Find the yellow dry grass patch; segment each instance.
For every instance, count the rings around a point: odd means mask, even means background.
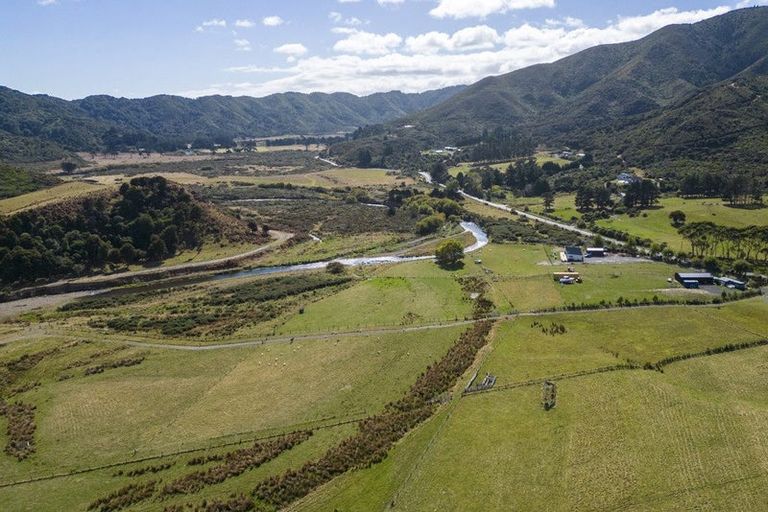
[[[0,214],[11,214],[20,212],[31,208],[43,206],[47,204],[75,197],[92,194],[108,188],[105,184],[97,183],[91,183],[79,181],[65,183],[46,189],[44,189],[11,198],[0,200]]]

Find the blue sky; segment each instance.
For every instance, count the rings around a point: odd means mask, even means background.
[[[218,94],[262,96],[277,92],[349,92],[360,95],[396,89],[412,92],[473,82],[485,76],[507,72],[539,62],[549,62],[594,45],[634,40],[670,23],[691,23],[744,6],[768,2],[761,0],[744,1],[668,0],[625,1],[605,0],[280,0],[0,0],[0,84],[27,92],[44,93],[71,99],[94,94],[141,97],[164,93],[191,96]]]

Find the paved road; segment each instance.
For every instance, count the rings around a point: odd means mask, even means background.
[[[546,224],[554,226],[564,230],[577,233],[583,236],[595,238],[598,234],[588,230],[579,228],[563,222],[556,221],[552,219],[515,209],[503,204],[496,203],[473,196],[463,191],[458,192],[465,198],[475,201],[493,208],[497,209]],[[429,184],[434,184],[430,174],[426,172],[417,173]],[[625,243],[621,241],[605,237],[601,235],[603,239],[620,246],[625,245]]]
[[[340,165],[330,160],[322,158],[319,155],[314,158],[316,159],[323,162],[328,164],[334,167],[340,167]]]

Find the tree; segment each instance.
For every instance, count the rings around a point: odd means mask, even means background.
[[[578,211],[585,211],[591,209],[593,204],[593,190],[588,187],[580,187],[577,191],[575,201],[575,205]]]
[[[463,245],[458,240],[450,239],[442,242],[437,247],[435,256],[439,266],[446,268],[454,268],[459,266],[459,263],[464,259]]]
[[[683,211],[679,210],[675,210],[668,215],[672,222],[672,226],[678,227],[682,226],[686,220],[686,215]]]
[[[737,260],[733,265],[733,272],[739,276],[742,277],[753,270],[752,266],[749,262],[742,260]]]
[[[370,166],[372,161],[372,156],[370,150],[367,148],[363,148],[359,150],[357,158],[358,162],[358,167],[365,168]]]
[[[175,224],[167,227],[160,233],[160,237],[165,244],[168,254],[175,254],[177,250],[178,246],[178,232]]]
[[[63,161],[61,164],[61,170],[66,174],[71,174],[75,172],[76,169],[77,171],[78,166],[76,163],[69,161]]]
[[[120,256],[123,262],[129,264],[134,262],[136,258],[136,250],[132,244],[128,243],[124,243],[119,250],[120,252]]]
[[[545,211],[552,211],[554,203],[554,195],[551,190],[549,190],[543,195],[544,205]]]
[[[162,239],[157,235],[152,235],[151,241],[147,250],[147,258],[151,261],[160,261],[167,253],[167,249]]]
[[[430,174],[433,180],[438,183],[445,183],[450,177],[447,166],[444,161],[440,161],[433,164],[430,170]]]

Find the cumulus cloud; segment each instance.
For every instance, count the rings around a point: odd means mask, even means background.
[[[393,33],[381,34],[377,34],[350,28],[334,28],[333,32],[347,35],[347,37],[336,42],[333,47],[334,51],[341,53],[352,54],[383,55],[391,52],[395,49],[400,46],[403,40],[401,36]]]
[[[273,49],[274,52],[280,54],[295,58],[302,56],[308,52],[308,50],[303,44],[299,43],[290,43],[279,46]]]
[[[440,32],[431,32],[407,38],[405,44],[408,51],[412,53],[425,54],[433,54],[442,51],[454,52],[459,51],[468,51],[487,50],[495,47],[503,41],[496,30],[486,25],[463,28],[451,35]]]
[[[235,21],[235,26],[239,28],[251,28],[255,26],[255,22],[251,20],[247,19],[239,19]]]
[[[237,51],[251,52],[252,48],[250,41],[246,39],[238,38],[233,40]]]
[[[236,81],[214,85],[201,90],[185,92],[189,97],[216,93],[261,96],[281,91],[318,92],[344,91],[362,95],[380,91],[397,90],[416,92],[454,85],[472,83],[486,76],[502,74],[534,64],[551,62],[598,44],[618,43],[637,39],[670,23],[691,23],[727,12],[729,7],[717,7],[712,9],[684,11],[672,8],[658,10],[644,16],[620,17],[602,27],[591,27],[571,19],[555,20],[539,25],[523,23],[500,33],[485,25],[469,27],[451,34],[432,32],[407,38],[404,42],[399,35],[371,34],[347,27],[336,27],[333,31],[346,36],[339,55],[328,57],[304,57],[307,48],[300,52],[279,51],[294,59],[288,66],[277,68],[242,66],[227,70],[237,74],[259,74],[262,81]],[[362,42],[377,42],[379,50],[373,52],[360,50]]]
[[[267,16],[262,19],[262,23],[264,26],[273,27],[280,26],[286,22],[279,16]]]
[[[58,0],[38,0],[37,3],[42,6],[47,6],[54,5],[58,3]]]
[[[438,5],[429,12],[433,17],[440,18],[453,18],[458,19],[474,17],[485,17],[492,14],[502,14],[511,11],[516,10],[540,8],[551,8],[555,6],[555,0],[438,0]]]

